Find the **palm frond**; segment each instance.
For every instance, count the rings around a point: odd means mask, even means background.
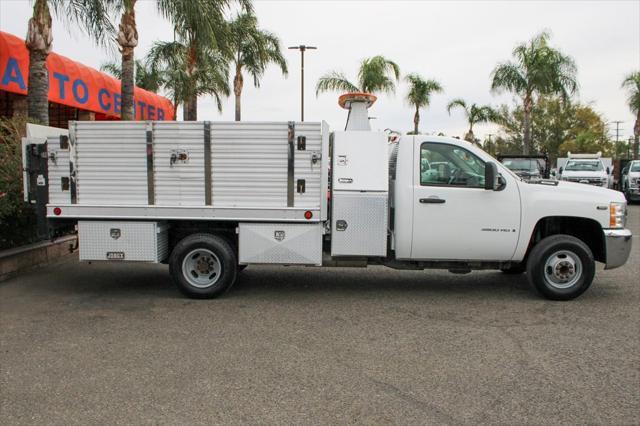
[[[116,33],[116,29],[110,19],[110,15],[114,10],[114,3],[102,0],[48,0],[51,9],[57,17],[67,24],[67,28],[78,28],[88,36],[98,45],[104,47],[114,46],[114,37]]]
[[[176,34],[190,45],[206,46],[208,48],[215,48],[230,57],[232,52],[229,46],[230,32],[226,16],[234,2],[230,0],[190,0],[186,1],[166,0],[157,0],[156,4],[160,14],[172,23]],[[241,4],[248,6],[248,0],[241,0]]]
[[[358,92],[362,90],[352,83],[348,81],[346,77],[340,72],[333,71],[326,74],[319,79],[316,85],[316,96],[323,92],[333,91],[354,92]]]
[[[447,111],[450,115],[451,114],[451,110],[457,108],[462,108],[468,116],[468,111],[466,103],[463,99],[459,98],[456,98],[449,102],[447,106]]]
[[[395,90],[395,82],[399,80],[400,76],[400,70],[398,65],[394,62],[380,55],[364,59],[361,63],[359,70],[358,77],[359,86],[362,91],[372,93],[380,92],[393,93]]]
[[[120,64],[113,61],[109,61],[104,63],[100,65],[100,71],[105,72],[113,76],[114,78],[121,79],[122,73]]]
[[[237,17],[229,23],[230,33],[230,45],[233,52],[233,60],[240,71],[245,68],[253,78],[255,87],[259,87],[261,78],[269,64],[273,63],[279,66],[283,74],[286,76],[288,71],[286,60],[281,50],[280,41],[276,35],[258,28],[257,18],[254,15],[247,13],[237,15]]]
[[[469,119],[469,123],[472,125],[480,123],[494,122],[499,120],[497,112],[491,107],[487,105],[481,105],[473,104],[470,109]]]
[[[500,63],[493,71],[491,78],[492,81],[491,86],[492,91],[499,93],[505,90],[514,92],[521,95],[527,88],[527,81],[519,66],[511,62]]]
[[[626,76],[622,83],[621,87],[627,90],[628,94],[627,99],[630,110],[635,114],[640,114],[640,71],[635,71]]]
[[[420,75],[414,73],[406,76],[405,79],[409,84],[409,91],[406,97],[408,103],[418,108],[429,106],[432,94],[439,93],[443,91],[441,84],[435,80],[431,79],[424,80]]]

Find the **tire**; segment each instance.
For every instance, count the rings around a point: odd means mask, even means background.
[[[209,234],[193,234],[183,239],[174,247],[169,260],[170,273],[179,290],[185,295],[191,298],[203,299],[217,297],[230,288],[235,282],[237,275],[237,258],[234,250],[230,243],[224,238]]]
[[[538,242],[532,249],[527,262],[527,274],[530,284],[544,297],[551,300],[570,300],[579,296],[587,290],[591,284],[595,275],[595,262],[591,250],[584,242],[570,235],[559,234],[547,237]]]
[[[521,274],[525,272],[526,272],[526,265],[523,261],[523,263],[513,264],[508,267],[502,268],[501,271],[505,274],[510,275],[514,275]]]

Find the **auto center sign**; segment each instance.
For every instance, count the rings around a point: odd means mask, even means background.
[[[121,112],[120,81],[108,75],[54,53],[49,53],[47,60],[47,66],[49,73],[49,101],[118,118]],[[0,90],[26,95],[28,80],[29,54],[23,40],[10,34],[0,31]],[[174,120],[174,106],[168,99],[137,87],[134,90],[134,102],[135,116],[137,120]]]

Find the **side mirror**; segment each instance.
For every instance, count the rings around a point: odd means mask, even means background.
[[[498,172],[496,164],[492,162],[486,162],[485,165],[485,181],[484,190],[490,190],[495,191],[499,189],[500,184],[498,180]]]
[[[561,174],[562,174],[563,170],[562,166],[561,168],[560,166],[558,173]]]
[[[608,166],[606,169],[606,172],[609,176],[610,172],[610,168]]]

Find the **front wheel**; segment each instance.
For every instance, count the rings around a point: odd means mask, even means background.
[[[180,241],[172,251],[169,261],[170,273],[179,290],[188,297],[195,298],[212,298],[221,294],[234,284],[237,274],[237,260],[235,252],[226,239],[210,234],[193,234]]]
[[[584,242],[570,235],[554,235],[543,239],[534,246],[527,261],[527,277],[532,286],[545,297],[552,300],[568,300],[576,298],[587,290],[592,283],[595,273],[595,262],[591,250]]]

